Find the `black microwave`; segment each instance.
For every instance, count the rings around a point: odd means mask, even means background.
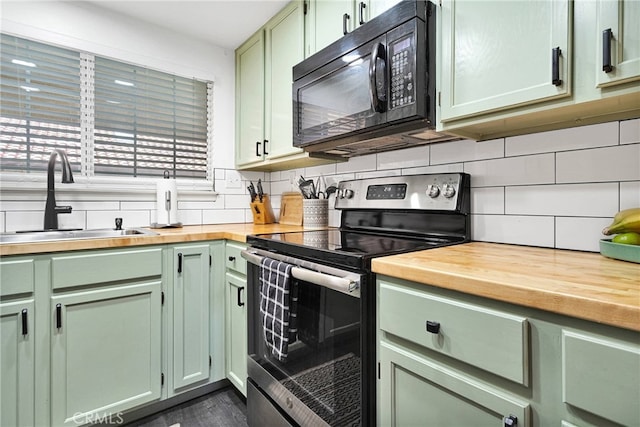
[[[405,0],[293,67],[293,145],[311,153],[348,157],[452,138],[435,132],[435,92],[436,6],[428,1]]]

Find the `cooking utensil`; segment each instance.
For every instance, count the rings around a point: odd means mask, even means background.
[[[257,183],[257,192],[259,199],[260,202],[264,201],[263,200],[264,192],[262,186],[261,179],[259,179]]]
[[[251,202],[254,202],[257,196],[255,188],[252,182],[250,180],[250,184],[247,188],[250,194],[251,200]]]
[[[302,194],[305,199],[313,199],[317,198],[317,196],[314,181],[310,179],[309,180],[305,180],[300,183],[299,186],[300,189]]]

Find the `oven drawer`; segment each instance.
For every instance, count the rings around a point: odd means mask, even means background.
[[[528,360],[529,354],[528,323],[526,318],[483,306],[461,301],[432,293],[423,285],[415,285],[401,281],[391,283],[380,279],[379,297],[380,329],[388,333],[485,370],[520,384],[528,385]]]
[[[241,257],[241,252],[246,249],[246,245],[227,241],[226,246],[226,268],[246,276],[247,272],[247,263],[245,259]]]

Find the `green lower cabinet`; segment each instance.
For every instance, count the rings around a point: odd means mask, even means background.
[[[381,401],[379,405],[380,426],[436,426],[440,427],[479,426],[493,427],[507,424],[507,420],[513,420],[520,426],[531,426],[529,406],[527,402],[507,394],[496,388],[464,375],[457,371],[390,344],[382,343],[379,348],[380,375],[379,386]]]
[[[55,426],[75,426],[94,423],[97,419],[104,422],[118,423],[122,412],[159,399],[161,395],[161,279],[153,280],[55,295],[51,297],[51,423]]]
[[[27,299],[13,302],[0,303],[0,426],[13,426],[18,427],[34,425],[34,401],[35,391],[34,374],[35,366],[34,343],[34,299]]]
[[[226,367],[227,377],[236,388],[246,396],[247,362],[247,324],[246,301],[247,294],[246,283],[246,277],[227,272],[226,277],[226,329]]]
[[[176,394],[183,391],[187,388],[202,385],[208,382],[210,377],[210,302],[209,298],[210,290],[210,257],[208,244],[176,246],[171,249],[173,257],[173,280],[170,284],[169,292],[171,328],[169,344],[171,374],[170,395]]]

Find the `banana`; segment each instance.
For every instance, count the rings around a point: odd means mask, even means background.
[[[605,235],[632,232],[640,233],[640,208],[633,208],[629,209],[623,210],[616,214],[611,224],[603,229],[602,233]]]

